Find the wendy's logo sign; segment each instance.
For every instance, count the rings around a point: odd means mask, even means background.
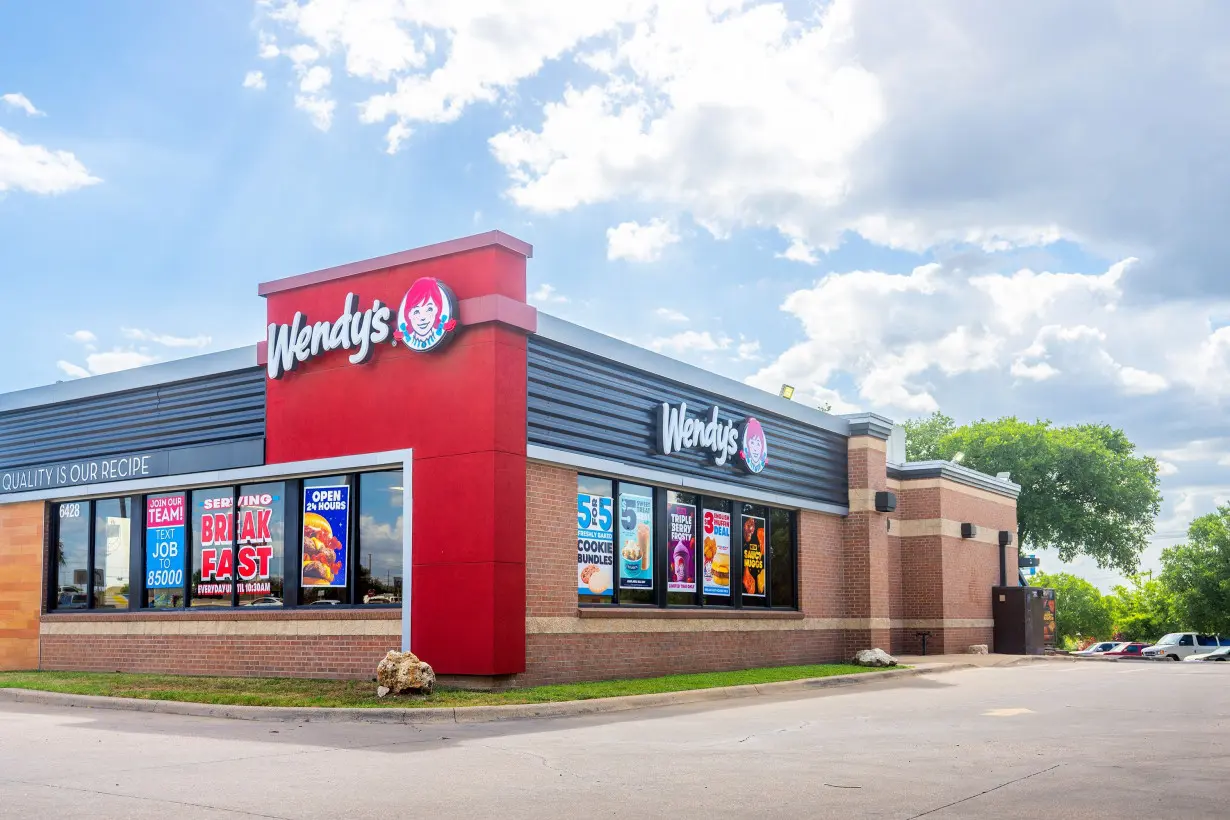
[[[457,324],[457,299],[449,287],[435,278],[423,277],[414,282],[406,293],[395,317],[390,306],[377,299],[365,310],[358,310],[359,298],[356,293],[347,293],[341,314],[334,320],[311,322],[304,313],[296,312],[290,324],[271,323],[268,327],[267,368],[268,378],[276,380],[316,356],[338,349],[351,351],[348,359],[351,364],[362,364],[370,360],[378,344],[401,341],[413,351],[424,352],[439,349],[455,335]]]
[[[394,337],[416,352],[427,352],[442,347],[455,335],[457,299],[449,287],[434,277],[423,277],[414,282],[403,298],[397,316],[397,328]]]
[[[712,407],[707,417],[693,417],[688,415],[688,407],[685,402],[675,407],[665,402],[661,406],[661,412],[658,430],[658,453],[668,455],[690,449],[707,450],[716,466],[724,466],[737,455],[748,472],[758,475],[768,464],[768,442],[763,427],[757,419],[748,416],[741,425],[733,420],[722,419],[718,406]]]
[[[768,450],[767,438],[761,425],[757,419],[749,417],[744,424],[742,435],[742,444],[739,454],[745,468],[753,474],[758,474],[764,469],[768,461],[767,448]]]

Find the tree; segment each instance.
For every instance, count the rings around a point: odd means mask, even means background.
[[[1190,524],[1187,542],[1163,550],[1161,580],[1173,596],[1173,610],[1183,629],[1230,634],[1230,506],[1220,506],[1217,511],[1197,518]]]
[[[1098,423],[1056,428],[1048,421],[1026,422],[1010,417],[992,421],[983,420],[957,428],[941,437],[935,444],[933,457],[949,460],[962,453],[962,464],[985,473],[1007,472],[1022,487],[1018,503],[1019,542],[1023,545],[1057,550],[1060,559],[1066,562],[1081,554],[1094,558],[1100,568],[1113,568],[1127,574],[1135,572],[1161,505],[1156,461],[1148,456],[1135,456],[1135,447],[1120,430]],[[922,423],[940,426],[944,417],[934,415]]]
[[[956,428],[954,420],[937,410],[928,417],[902,422],[901,426],[906,430],[906,458],[908,462],[933,460],[940,458],[938,444],[943,437],[953,432]]]
[[[1088,581],[1067,573],[1039,573],[1030,580],[1033,586],[1053,588],[1055,592],[1056,639],[1060,643],[1069,638],[1075,639],[1084,638],[1104,639],[1111,637],[1113,624],[1110,602]]]
[[[1174,613],[1173,596],[1162,581],[1148,573],[1129,576],[1129,586],[1117,585],[1110,596],[1106,596],[1110,603],[1113,616],[1115,634],[1127,639],[1152,643],[1168,632],[1180,629]]]

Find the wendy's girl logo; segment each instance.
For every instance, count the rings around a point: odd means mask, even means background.
[[[427,352],[441,347],[453,337],[457,322],[457,299],[449,287],[434,277],[423,277],[414,282],[404,296],[397,314],[394,337],[413,350],[420,352]]]
[[[746,469],[750,472],[756,474],[760,473],[767,464],[767,439],[761,425],[756,418],[748,418],[745,423],[741,439],[742,444],[739,455]]]

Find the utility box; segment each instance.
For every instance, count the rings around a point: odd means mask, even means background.
[[[999,586],[993,588],[994,652],[1004,654],[1041,655],[1047,645],[1048,631],[1052,647],[1054,639],[1054,590],[1035,587]],[[1050,629],[1046,628],[1049,616]]]

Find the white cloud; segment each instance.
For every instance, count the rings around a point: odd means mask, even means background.
[[[299,90],[305,94],[317,94],[329,86],[332,80],[332,73],[327,66],[314,65],[305,71],[300,81]]]
[[[335,104],[334,100],[324,97],[300,94],[295,96],[295,107],[307,113],[313,125],[321,131],[328,131],[331,127]]]
[[[1163,460],[1158,460],[1158,475],[1164,477],[1175,475],[1179,472],[1179,468],[1173,463]]]
[[[97,337],[90,330],[81,329],[68,334],[68,338],[79,343],[86,344],[90,344],[97,341]]]
[[[654,218],[644,225],[633,222],[624,222],[606,231],[608,245],[607,260],[625,259],[634,262],[652,262],[659,259],[664,248],[679,241],[680,237],[666,220]]]
[[[776,254],[776,257],[811,265],[817,264],[819,259],[814,250],[801,240],[795,237],[791,242],[786,251]]]
[[[56,363],[57,367],[66,375],[73,378],[83,378],[92,375],[89,371],[80,366],[64,360],[58,360]]]
[[[655,310],[655,316],[665,321],[675,323],[687,323],[689,320],[688,316],[677,310],[664,307],[660,307]]]
[[[246,73],[243,80],[242,87],[258,90],[262,90],[266,88],[266,79],[262,71],[254,70]]]
[[[208,346],[212,340],[210,336],[202,334],[190,337],[182,337],[166,334],[160,334],[152,331],[134,328],[121,328],[121,333],[124,338],[137,341],[149,342],[172,348],[200,348]]]
[[[0,100],[9,106],[23,111],[29,116],[45,116],[45,112],[37,109],[29,99],[23,94],[19,92],[9,93],[0,96]]]
[[[86,357],[86,367],[91,374],[104,374],[142,366],[158,361],[156,357],[136,350],[124,350],[117,348],[110,351],[100,352],[91,354]]]
[[[0,193],[9,190],[22,190],[37,194],[58,194],[99,183],[100,179],[90,174],[82,163],[71,152],[60,150],[51,150],[39,145],[23,143],[17,136],[0,128]]]
[[[543,283],[534,291],[529,296],[528,302],[537,306],[543,306],[553,304],[563,304],[569,302],[568,298],[557,293],[555,287],[547,283]]]
[[[687,330],[673,335],[655,338],[650,341],[649,346],[654,351],[679,355],[712,353],[728,349],[731,344],[731,339],[720,335],[716,337],[708,331]]]
[[[745,340],[741,339],[736,349],[736,360],[748,362],[758,361],[763,358],[760,353],[760,342],[757,340]]]

